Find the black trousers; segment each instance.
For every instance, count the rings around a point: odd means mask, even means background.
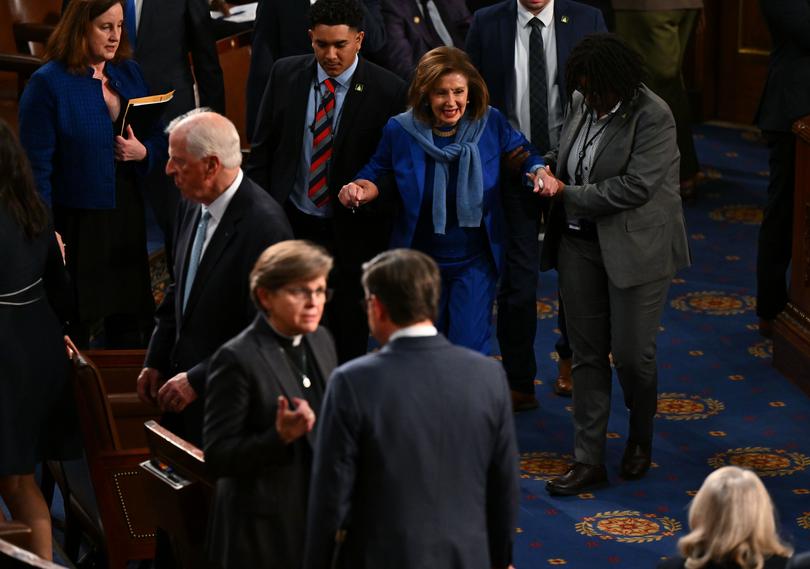
[[[767,201],[758,239],[757,266],[757,315],[764,319],[773,319],[784,309],[788,300],[787,273],[790,263],[792,250],[793,202],[795,179],[795,136],[788,132],[765,132],[769,148],[769,162],[770,172]]]
[[[537,324],[536,307],[536,291],[538,283],[539,255],[538,237],[541,217],[548,214],[548,201],[540,198],[518,181],[503,180],[502,199],[507,227],[506,255],[498,298],[497,334],[504,367],[512,390],[524,393],[534,393],[534,381],[537,371],[537,366],[534,348]],[[566,331],[563,303],[559,301],[558,326],[562,334],[555,346],[560,357],[566,359],[571,357]]]
[[[323,323],[334,336],[339,363],[343,363],[367,353],[369,332],[366,315],[363,311],[361,305],[364,295],[361,284],[362,260],[351,258],[338,249],[333,220],[309,215],[302,212],[288,200],[285,204],[285,210],[296,238],[309,240],[325,248],[335,259],[334,266],[329,278],[329,286],[334,289],[334,296],[325,309]]]

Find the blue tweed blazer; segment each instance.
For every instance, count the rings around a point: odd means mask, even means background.
[[[57,204],[73,208],[110,209],[115,207],[115,183],[114,128],[104,101],[100,82],[92,77],[92,70],[88,67],[87,73],[81,74],[70,73],[61,62],[50,61],[34,73],[24,91],[20,103],[20,139],[31,163],[38,190],[48,205]],[[139,67],[133,60],[127,60],[117,64],[106,64],[110,87],[120,95],[123,112],[129,99],[150,94]],[[147,149],[147,158],[136,165],[135,171],[145,175],[153,166],[164,164],[167,156],[167,141],[160,124],[152,132],[138,137]]]

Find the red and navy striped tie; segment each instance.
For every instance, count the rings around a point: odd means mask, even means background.
[[[314,122],[312,154],[309,171],[308,196],[316,206],[320,208],[326,206],[330,201],[331,197],[328,192],[327,170],[332,153],[332,123],[335,105],[335,87],[332,79],[328,78],[323,81],[325,90],[316,114]]]

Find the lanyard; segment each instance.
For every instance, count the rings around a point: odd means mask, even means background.
[[[589,138],[592,124],[595,122],[588,118],[588,125],[583,142],[578,154],[578,160],[575,169],[574,175],[575,183],[580,186],[583,182],[583,165],[587,150],[609,125],[616,113],[611,113],[607,121],[595,132],[593,136]]]

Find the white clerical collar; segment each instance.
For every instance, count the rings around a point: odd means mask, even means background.
[[[293,346],[296,347],[300,344],[303,338],[302,334],[291,336],[286,335],[280,332],[271,322],[269,316],[267,316],[266,320],[271,329],[279,336],[288,340],[290,340]]]
[[[398,338],[408,337],[412,338],[417,337],[427,337],[436,336],[438,333],[437,328],[433,325],[427,324],[429,325],[416,325],[404,327],[399,329],[390,335],[388,341],[392,341]]]

